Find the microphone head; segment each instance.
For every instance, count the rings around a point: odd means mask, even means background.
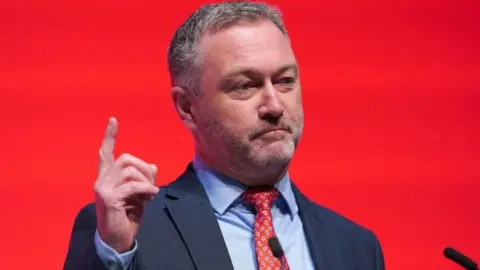
[[[477,265],[474,261],[469,258],[458,251],[451,247],[446,247],[443,253],[445,257],[455,262],[464,268],[468,270],[478,270]]]
[[[268,240],[268,244],[274,256],[279,259],[283,257],[284,256],[284,252],[277,237],[273,236]]]

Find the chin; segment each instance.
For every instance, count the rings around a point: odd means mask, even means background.
[[[284,166],[289,163],[293,156],[295,149],[294,142],[279,142],[277,143],[272,143],[253,152],[252,154],[252,158],[257,165],[264,166]]]

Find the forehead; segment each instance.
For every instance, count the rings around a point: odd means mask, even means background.
[[[280,66],[295,64],[295,58],[289,40],[277,27],[277,26],[269,21],[258,21],[256,22],[247,22],[235,25],[215,33],[203,36],[199,45],[199,49],[204,70],[216,73],[218,75],[225,74],[237,69],[248,68],[253,68],[267,72],[273,71]]]

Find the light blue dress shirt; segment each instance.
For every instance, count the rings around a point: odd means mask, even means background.
[[[233,265],[235,269],[258,269],[257,264],[253,232],[255,217],[255,213],[251,206],[244,203],[240,196],[247,188],[234,180],[211,169],[197,158],[194,158],[193,165],[198,178],[205,189],[208,197],[213,207]],[[284,250],[290,269],[315,270],[310,254],[306,238],[303,229],[302,222],[298,214],[298,209],[288,174],[286,174],[275,186],[281,194],[280,198],[276,200],[271,210],[275,232]],[[95,245],[98,255],[109,269],[127,270],[137,248],[137,242],[131,251],[120,255],[104,243],[96,232],[95,237]]]

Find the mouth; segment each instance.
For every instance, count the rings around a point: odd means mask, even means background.
[[[289,132],[290,131],[286,128],[274,128],[276,129],[271,129],[260,132],[256,134],[252,137],[252,140],[254,140],[260,137],[276,137],[283,136],[284,134]]]

